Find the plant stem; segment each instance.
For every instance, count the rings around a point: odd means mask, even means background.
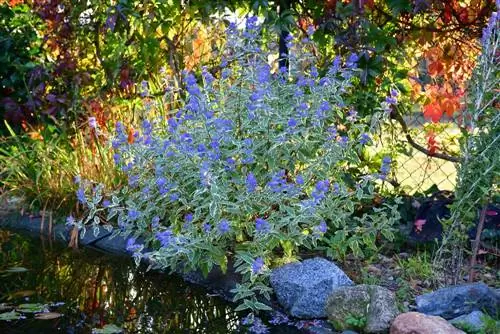
[[[482,209],[480,215],[479,222],[477,228],[475,239],[473,243],[473,249],[471,257],[470,264],[469,282],[473,282],[474,280],[474,273],[475,275],[474,269],[477,259],[477,255],[479,250],[481,234],[484,227],[484,223],[486,215],[487,208],[487,204],[485,204]]]

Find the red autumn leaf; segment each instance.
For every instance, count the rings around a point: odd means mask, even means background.
[[[9,3],[10,6],[12,7],[16,6],[16,5],[24,2],[24,0],[10,0]]]
[[[133,127],[130,127],[128,130],[128,136],[127,140],[129,144],[133,144],[135,140],[135,139],[134,135],[135,131]]]
[[[440,61],[432,61],[434,62],[430,62],[428,66],[428,73],[431,77],[435,77],[439,75],[443,72],[444,68],[444,66],[442,62]]]
[[[436,139],[435,133],[432,131],[431,131],[426,134],[427,138],[427,148],[429,152],[430,155],[434,155],[438,149],[438,145]]]
[[[445,6],[443,14],[443,19],[444,23],[449,23],[452,19],[452,7],[448,2]]]
[[[371,9],[374,7],[374,0],[361,0],[360,3],[360,7],[363,6],[365,6]]]
[[[423,114],[424,114],[425,119],[430,120],[435,123],[439,122],[442,116],[443,112],[440,107],[439,103],[435,102],[429,104],[424,106]]]
[[[460,102],[456,99],[458,98],[450,98],[446,97],[441,100],[440,104],[441,110],[451,117],[460,107]]]

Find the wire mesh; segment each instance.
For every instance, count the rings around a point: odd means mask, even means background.
[[[397,152],[395,165],[393,167],[393,177],[399,187],[409,194],[425,192],[430,189],[454,191],[456,185],[457,167],[455,162],[446,160],[435,156],[436,152],[455,159],[459,154],[458,140],[460,133],[458,118],[443,117],[440,121],[435,123],[427,120],[423,117],[422,113],[417,111],[403,117],[407,130],[406,134],[399,122],[391,122],[390,129],[391,134],[383,140],[384,149]],[[419,148],[413,145],[406,137],[411,137],[413,143],[417,144]],[[419,147],[425,150],[424,153]]]

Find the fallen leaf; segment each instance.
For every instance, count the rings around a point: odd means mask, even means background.
[[[61,313],[53,312],[45,312],[43,313],[39,313],[35,315],[35,319],[42,320],[49,320],[58,318],[62,316],[62,314]]]

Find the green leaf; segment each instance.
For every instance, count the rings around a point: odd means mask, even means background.
[[[101,328],[93,328],[92,331],[93,334],[112,334],[123,333],[123,329],[113,324],[108,324]]]
[[[38,303],[28,303],[26,304],[20,304],[17,308],[16,310],[22,313],[36,313],[43,312],[43,311],[46,307],[46,305]]]
[[[12,267],[10,268],[5,270],[4,272],[11,273],[18,273],[30,271],[26,268],[22,267]]]
[[[21,318],[22,316],[21,314],[13,310],[9,312],[0,313],[0,320],[7,321],[17,320]]]

